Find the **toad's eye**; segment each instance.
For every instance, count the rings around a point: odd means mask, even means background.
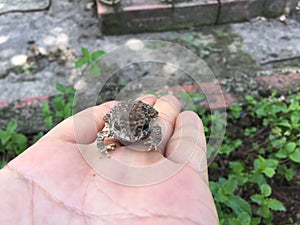
[[[144,124],[143,129],[144,130],[150,129],[149,128],[149,123],[145,123],[147,124]]]
[[[115,129],[120,131],[121,129],[121,128],[117,122],[116,123],[115,121],[114,126]]]

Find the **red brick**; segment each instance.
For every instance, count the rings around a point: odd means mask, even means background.
[[[0,100],[0,108],[3,108],[8,107],[8,104],[6,100]]]
[[[258,16],[275,17],[281,15],[287,7],[291,9],[296,7],[298,0],[198,0],[178,2],[173,5],[163,3],[159,0],[122,0],[121,3],[113,7],[101,3],[97,0],[97,7],[102,33],[112,34],[135,33],[149,31],[157,31],[178,29],[189,28],[193,26],[220,24],[225,23],[246,21],[250,19]]]
[[[14,109],[28,107],[36,106],[37,102],[42,102],[47,101],[49,100],[49,96],[39,96],[35,97],[23,98],[16,101],[13,107]]]
[[[264,0],[264,16],[267,17],[274,17],[282,15],[285,11],[285,9],[294,10],[297,6],[299,0]]]
[[[287,0],[263,0],[265,1],[264,8],[264,16],[269,17],[275,17],[281,15],[283,13],[287,3]]]
[[[221,4],[220,8],[220,12],[218,20],[218,23],[223,24],[221,23],[236,22],[248,20],[255,17],[264,15],[263,14],[264,8],[264,1],[262,0],[220,0]]]
[[[173,11],[173,17],[174,23],[179,24],[181,24],[182,29],[183,28],[190,28],[191,26],[208,25],[214,25],[217,21],[218,14],[219,8],[219,4],[217,0],[204,0],[200,1],[196,1],[184,2],[175,4],[175,7]]]
[[[175,89],[173,88],[162,90],[161,93],[163,93],[167,92],[174,95],[178,98],[181,98],[180,94],[178,94],[178,91],[183,91],[187,93],[195,93],[204,94],[206,98],[207,99],[200,103],[200,104],[203,108],[210,109],[218,109],[225,108],[231,105],[236,102],[236,100],[231,94],[225,93],[225,91],[216,83],[210,82],[206,82],[208,83],[201,83],[201,86],[193,84],[194,85],[184,85]]]
[[[188,28],[192,26],[203,25],[210,25],[216,22],[218,11],[218,0],[202,0],[185,3],[176,3],[174,7],[170,4],[163,3],[159,0],[141,1],[129,1],[123,0],[121,4],[115,7],[111,7],[103,4],[97,1],[98,13],[102,32],[108,34],[114,34],[133,33],[149,31],[157,31],[177,29]]]
[[[258,89],[260,90],[283,91],[295,90],[300,87],[300,73],[293,73],[295,74],[282,75],[264,76],[260,76],[255,78],[256,81],[258,85]]]
[[[206,83],[201,83],[201,86],[197,85],[185,85],[181,87],[187,92],[192,93],[196,93],[205,94],[209,101],[205,101],[201,104],[203,108],[217,109],[221,108],[228,107],[237,101],[235,99],[231,94],[227,93],[220,87],[218,83],[208,82]]]

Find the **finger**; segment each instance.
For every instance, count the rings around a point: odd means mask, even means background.
[[[100,105],[86,109],[63,121],[48,132],[45,136],[45,138],[56,138],[64,140],[68,142],[76,143],[81,144],[88,144],[93,142],[96,138],[98,132],[104,127],[104,123],[103,119],[104,115],[117,103],[115,101],[111,101]]]
[[[154,105],[154,108],[159,112],[158,116],[159,116],[158,122],[161,127],[162,131],[162,140],[159,146],[159,150],[164,154],[164,150],[167,143],[173,132],[174,125],[181,108],[180,103],[174,96],[168,95],[169,96],[164,96],[158,99]]]
[[[207,170],[206,147],[206,142],[203,125],[198,115],[190,111],[186,111],[179,114],[176,120],[174,133],[170,139],[168,145],[166,149],[166,157],[170,160],[177,163],[186,164],[202,175],[204,181],[208,182]]]
[[[142,96],[136,99],[142,101],[145,103],[150,104],[148,105],[153,106],[155,103],[157,99],[154,95],[149,94],[147,95]]]

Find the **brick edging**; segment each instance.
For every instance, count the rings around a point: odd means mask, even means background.
[[[246,21],[259,16],[270,18],[282,15],[286,7],[295,8],[299,0],[211,0],[202,0],[187,2],[180,2],[172,4],[163,3],[159,0],[146,0],[132,1],[132,5],[126,5],[122,6],[122,2],[114,7],[106,5],[96,0],[96,4],[102,32],[108,34],[118,34],[131,33],[148,32],[179,29],[188,28],[192,26],[209,25]]]
[[[280,91],[284,91],[293,90],[300,87],[300,73],[291,73],[293,74],[288,74],[286,75],[280,74],[269,76],[259,76],[254,78],[258,85],[258,90],[267,90]]]
[[[0,109],[3,108],[11,108],[16,109],[28,107],[34,107],[43,102],[48,102],[50,98],[50,96],[38,96],[34,97],[30,97],[18,99],[13,101],[1,100],[0,101]]]
[[[213,82],[201,83],[201,86],[197,85],[183,85],[177,89],[182,90],[186,92],[193,93],[211,94],[210,103],[213,103],[208,107],[215,109],[222,107],[225,105],[227,107],[237,102],[237,98],[231,93],[226,93],[219,84],[224,83],[220,80],[218,83]],[[290,90],[295,90],[300,87],[300,73],[293,73],[289,74],[277,74],[270,76],[259,76],[252,78],[257,84],[258,91],[277,91],[286,92]],[[4,99],[0,100],[0,109],[7,108],[17,109],[29,107],[33,107],[41,105],[41,103],[49,101],[53,96],[37,96],[35,97],[31,97],[23,98],[10,102]],[[168,91],[172,90],[174,93],[174,89],[167,89],[160,92]],[[205,106],[205,102],[203,105]]]

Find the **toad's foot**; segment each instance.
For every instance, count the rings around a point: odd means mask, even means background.
[[[114,148],[116,145],[114,143],[106,145],[104,145],[104,140],[105,138],[110,136],[111,134],[110,132],[106,131],[100,131],[97,135],[97,148],[99,149],[100,153],[100,158],[102,158],[102,154],[105,153],[107,158],[110,158],[110,156],[108,152],[108,150],[114,150]]]
[[[148,151],[150,151],[154,148],[156,152],[158,150],[158,146],[162,138],[161,129],[161,127],[159,126],[154,126],[152,131],[151,136],[150,136],[148,141],[144,142],[144,144],[150,144],[149,149],[148,147]]]
[[[102,158],[102,154],[104,153],[108,159],[109,158],[110,158],[109,152],[107,151],[112,150],[114,150],[114,147],[117,145],[113,143],[114,144],[103,145],[100,149],[99,147],[100,155],[99,157]]]

